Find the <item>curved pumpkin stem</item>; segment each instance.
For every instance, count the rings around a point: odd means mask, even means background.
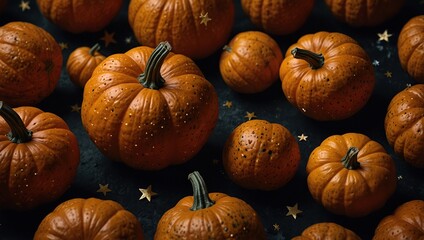
[[[357,159],[357,156],[359,152],[359,149],[355,147],[350,147],[347,152],[345,156],[343,157],[341,161],[345,168],[352,170],[356,169],[360,167],[360,164]]]
[[[154,50],[148,60],[146,67],[145,72],[141,74],[138,78],[139,81],[144,87],[152,89],[158,89],[162,87],[165,81],[160,74],[160,70],[165,58],[171,50],[171,45],[167,42],[161,42]]]
[[[324,56],[321,54],[317,54],[308,50],[302,49],[295,47],[291,52],[294,58],[298,59],[302,59],[306,61],[311,65],[309,66],[313,69],[316,69],[321,68],[324,64]]]
[[[194,196],[193,206],[189,209],[193,211],[194,211],[207,208],[213,205],[214,205],[214,203],[209,197],[205,182],[198,171],[194,171],[194,172],[189,174],[188,177],[192,184],[193,190],[193,198]]]
[[[2,101],[0,101],[0,116],[3,117],[11,129],[11,132],[7,134],[9,140],[13,142],[14,143],[24,143],[30,141],[32,138],[32,132],[27,129],[19,115],[9,106],[7,105]]]
[[[93,46],[89,51],[89,54],[92,56],[94,56],[96,52],[100,50],[101,47],[99,43],[97,43],[94,45]]]

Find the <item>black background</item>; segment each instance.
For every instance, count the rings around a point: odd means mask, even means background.
[[[37,7],[35,0],[29,1],[31,9],[24,11],[20,10],[18,0],[9,0],[7,8],[1,15],[0,21],[1,25],[11,21],[27,21],[42,27],[52,34],[58,42],[66,43],[68,47],[63,50],[64,62],[61,79],[53,93],[37,106],[43,110],[55,113],[64,119],[78,138],[81,152],[81,160],[76,179],[70,189],[58,200],[27,212],[17,212],[5,211],[0,212],[0,239],[31,239],[40,221],[60,203],[66,200],[77,197],[92,197],[115,200],[138,217],[143,227],[146,239],[152,239],[159,219],[165,211],[174,206],[179,199],[191,194],[192,188],[186,176],[195,169],[201,173],[207,184],[210,192],[222,192],[242,199],[251,205],[259,214],[268,234],[268,239],[289,239],[300,234],[306,227],[315,223],[327,221],[334,222],[351,229],[364,239],[371,239],[375,228],[380,220],[385,216],[392,213],[397,206],[412,199],[424,199],[423,170],[411,167],[394,154],[385,137],[384,128],[384,119],[388,103],[395,94],[416,82],[401,69],[397,54],[396,43],[401,27],[413,16],[424,14],[424,4],[417,0],[408,0],[399,14],[379,26],[371,28],[354,28],[335,20],[322,0],[316,0],[313,11],[304,26],[296,32],[286,36],[272,36],[280,45],[283,52],[302,35],[319,31],[341,32],[353,37],[367,52],[372,60],[379,60],[379,65],[374,67],[377,83],[371,99],[361,111],[351,118],[335,122],[318,122],[304,116],[288,103],[283,94],[279,81],[262,93],[249,95],[239,94],[229,89],[224,83],[220,75],[218,65],[220,50],[206,59],[196,61],[208,80],[215,86],[219,97],[220,108],[219,119],[215,129],[209,140],[197,156],[185,164],[153,172],[134,170],[120,163],[110,161],[103,156],[89,139],[81,124],[80,113],[71,110],[71,105],[82,103],[82,90],[71,83],[65,69],[66,60],[72,50],[81,46],[91,46],[98,42],[104,45],[100,51],[105,55],[124,52],[138,45],[128,24],[127,15],[129,1],[125,0],[119,15],[103,30],[96,33],[72,34],[62,31],[43,17]],[[395,160],[399,179],[396,191],[383,208],[363,218],[349,218],[331,214],[313,200],[307,188],[305,166],[310,153],[316,147],[329,135],[356,132],[366,134],[372,139],[382,144]],[[308,136],[307,141],[299,141],[302,161],[295,177],[285,186],[277,190],[268,192],[245,190],[232,183],[227,177],[220,163],[223,144],[233,129],[246,120],[246,112],[254,112],[258,119],[262,119],[282,124],[291,131],[294,136],[304,134]],[[236,4],[236,19],[233,29],[232,36],[241,31],[257,30],[242,11],[238,0]],[[138,199],[141,195],[139,188],[146,188],[150,185],[158,195],[153,197],[151,202]],[[303,212],[295,219],[286,215],[288,206],[292,206],[297,203]],[[105,47],[102,39],[104,32],[115,33],[114,37],[117,42]],[[393,35],[388,42],[378,40],[377,34],[387,29]],[[99,184],[108,184],[111,191],[105,196],[97,191]],[[227,101],[232,101],[232,107],[228,108],[223,105]],[[279,232],[274,229],[273,224],[281,226]],[[386,71],[392,72],[392,78],[385,76]],[[129,44],[124,40],[129,37],[133,38]]]

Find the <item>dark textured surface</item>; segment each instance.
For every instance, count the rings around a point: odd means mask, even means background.
[[[285,100],[279,81],[261,94],[245,95],[234,93],[223,83],[218,70],[219,51],[206,59],[197,62],[209,81],[215,86],[218,93],[220,106],[219,120],[215,129],[208,142],[197,156],[184,165],[170,167],[161,171],[149,172],[133,170],[119,163],[112,162],[101,155],[89,138],[82,126],[79,113],[71,111],[71,105],[82,103],[82,90],[71,83],[64,67],[62,73],[62,77],[55,91],[38,106],[42,110],[52,112],[65,119],[72,131],[77,135],[81,151],[81,162],[75,182],[63,197],[54,202],[31,211],[19,213],[6,211],[0,212],[0,239],[31,239],[40,221],[59,203],[74,197],[95,197],[117,201],[138,217],[142,224],[147,239],[153,238],[157,222],[165,211],[174,206],[179,199],[191,194],[191,186],[186,176],[196,169],[202,174],[211,192],[222,192],[244,200],[256,209],[262,220],[270,239],[289,239],[300,234],[304,228],[315,223],[329,221],[340,224],[354,231],[364,239],[370,239],[379,221],[401,204],[412,199],[424,199],[423,170],[415,169],[396,156],[386,141],[383,124],[387,106],[392,97],[408,85],[416,83],[401,69],[397,55],[396,41],[402,25],[412,17],[424,13],[424,5],[418,1],[409,0],[399,14],[394,18],[377,27],[371,28],[353,28],[335,20],[321,0],[317,0],[313,11],[306,24],[298,31],[288,36],[273,36],[279,43],[283,52],[303,34],[321,31],[335,31],[344,33],[356,39],[367,52],[372,60],[379,60],[379,65],[375,69],[377,84],[372,96],[367,105],[356,115],[346,120],[335,122],[317,122],[302,115]],[[356,132],[365,134],[382,144],[395,160],[399,179],[396,192],[383,208],[365,217],[355,219],[333,215],[324,209],[312,199],[307,188],[305,166],[310,153],[316,147],[329,135]],[[232,183],[225,174],[220,163],[222,148],[227,137],[235,127],[246,120],[245,116],[247,112],[255,112],[257,118],[279,123],[288,128],[295,137],[303,133],[308,136],[308,140],[299,142],[302,160],[296,176],[285,186],[275,191],[268,192],[244,190]],[[64,48],[64,65],[70,52],[78,46],[90,46],[97,42],[104,43],[101,38],[105,32],[77,34],[70,34],[62,31],[42,17],[34,0],[29,1],[31,10],[21,11],[18,0],[9,0],[8,7],[1,15],[1,25],[11,21],[28,21],[46,29],[60,42],[68,43],[68,48]],[[137,45],[127,21],[128,0],[124,4],[119,15],[104,30],[115,33],[115,38],[117,42],[102,48],[101,52],[106,55],[125,51]],[[255,29],[241,10],[239,1],[236,1],[236,19],[232,35],[242,31]],[[138,188],[146,188],[151,184],[153,191],[159,193],[149,202],[144,199],[139,202],[140,193]],[[286,215],[287,211],[286,206],[293,206],[297,202],[302,212],[296,220]],[[377,34],[387,29],[392,35],[389,42],[379,41]],[[98,184],[108,184],[112,191],[105,196],[97,192]],[[227,101],[232,101],[232,107],[228,108],[222,105]],[[386,71],[393,72],[393,77],[389,78],[384,75]],[[281,229],[275,232],[272,224],[279,224]],[[128,37],[132,37],[131,44],[124,41]]]

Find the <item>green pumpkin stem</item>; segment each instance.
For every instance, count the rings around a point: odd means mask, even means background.
[[[92,56],[94,56],[96,52],[97,52],[99,51],[101,47],[99,43],[97,43],[94,45],[93,46],[89,51],[89,54]]]
[[[23,122],[21,118],[11,107],[7,105],[2,101],[0,101],[0,116],[4,118],[4,119],[11,129],[11,131],[7,135],[10,141],[14,143],[24,143],[30,141],[32,138],[32,132],[27,129]]]
[[[207,208],[213,205],[214,205],[214,203],[209,197],[205,182],[198,171],[193,171],[195,172],[188,174],[188,178],[191,182],[193,189],[193,199],[194,197],[193,206],[189,209],[193,211],[194,211]]]
[[[345,168],[352,170],[358,169],[360,166],[360,164],[357,159],[357,156],[359,152],[358,148],[354,147],[350,147],[347,152],[345,156],[343,157],[341,161]]]
[[[139,81],[144,87],[152,89],[156,89],[156,90],[160,88],[164,85],[165,81],[160,74],[160,70],[163,63],[166,57],[171,50],[171,45],[167,42],[161,42],[154,50],[148,60],[146,66],[145,72],[141,74],[138,78]]]
[[[295,47],[291,52],[294,58],[298,59],[302,59],[308,62],[309,63],[311,68],[313,69],[317,69],[321,68],[324,64],[324,57],[322,54],[318,54],[310,51],[308,50],[302,49]]]

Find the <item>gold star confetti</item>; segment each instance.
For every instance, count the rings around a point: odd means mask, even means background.
[[[407,83],[406,86],[406,88],[409,88],[413,85],[411,83]]]
[[[63,42],[60,42],[59,45],[61,48],[63,50],[68,48],[68,44]]]
[[[400,174],[397,178],[399,179],[397,180],[402,180],[403,178],[402,174],[401,176]]]
[[[108,184],[104,184],[106,185],[99,184],[99,190],[98,188],[97,192],[102,193],[103,193],[104,196],[106,196],[107,192],[111,192],[112,190],[108,188]]]
[[[199,17],[201,20],[200,24],[205,24],[203,25],[207,26],[207,23],[213,19],[209,18],[208,13],[209,12],[204,13],[202,12]]]
[[[373,60],[372,65],[375,66],[379,66],[379,61],[377,60]]]
[[[151,190],[152,186],[150,184],[147,189],[145,189],[139,188],[139,190],[142,194],[140,198],[138,199],[141,200],[145,198],[150,202],[151,201],[151,197],[157,195],[157,193],[156,193]]]
[[[307,141],[308,136],[307,136],[302,133],[302,134],[298,136],[300,142],[301,141]]]
[[[222,105],[228,108],[231,108],[232,106],[232,102],[231,101],[227,101]]]
[[[246,117],[249,121],[250,120],[257,117],[254,112],[246,112],[245,119]]]
[[[129,44],[132,42],[132,37],[127,37],[125,40],[126,43]]]
[[[377,34],[379,38],[378,41],[384,41],[389,42],[389,37],[393,36],[391,35],[393,34],[388,34],[388,30],[386,30],[382,33],[379,33]]]
[[[388,71],[387,72],[386,70],[385,75],[387,78],[391,78],[392,76],[392,72]]]
[[[277,233],[280,229],[280,225],[276,223],[274,224],[273,225],[274,231],[277,231]]]
[[[71,106],[71,112],[80,112],[81,108],[78,104],[75,104]]]
[[[20,9],[21,7],[22,12],[26,10],[30,10],[30,8],[29,1],[24,1],[22,0],[19,5]]]
[[[285,215],[287,216],[291,216],[295,219],[297,219],[297,214],[299,214],[303,212],[304,211],[299,210],[298,208],[298,204],[296,203],[293,207],[287,206],[286,206],[288,210],[287,214]]]
[[[104,31],[104,36],[100,39],[102,40],[105,42],[105,46],[106,48],[109,44],[113,43],[116,43],[116,40],[114,38],[115,32],[109,33],[108,31]]]

